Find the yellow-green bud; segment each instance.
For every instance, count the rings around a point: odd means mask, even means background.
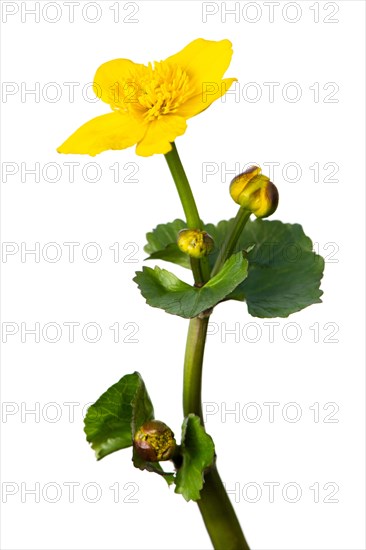
[[[174,438],[174,434],[166,424],[157,420],[152,420],[143,424],[139,430],[135,433],[133,445],[138,455],[143,459],[149,462],[155,462],[169,460],[174,453],[176,447],[176,443]]]
[[[180,250],[192,257],[197,258],[201,258],[209,254],[212,250],[214,246],[214,242],[211,236],[207,232],[196,229],[184,229],[179,232],[177,242],[178,246]]]
[[[271,182],[267,176],[262,175],[260,167],[255,166],[251,166],[244,172],[233,179],[230,185],[230,194],[234,201],[242,207],[253,213],[257,217],[262,218],[267,217],[274,213],[278,205],[279,195],[276,186]]]

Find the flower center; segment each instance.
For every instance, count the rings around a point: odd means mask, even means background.
[[[112,108],[118,110],[131,111],[144,116],[146,121],[151,121],[168,114],[176,112],[179,106],[187,100],[193,91],[187,73],[178,66],[165,61],[161,61],[147,66],[138,67],[134,74],[123,82],[117,82],[113,90],[118,92],[112,104]]]

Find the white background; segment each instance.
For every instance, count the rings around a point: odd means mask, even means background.
[[[257,162],[268,175],[270,162],[277,163],[273,179],[280,191],[280,205],[273,219],[301,223],[326,260],[323,303],[275,322],[273,342],[266,321],[249,317],[244,303],[229,303],[218,307],[212,318],[205,359],[203,397],[208,429],[216,444],[219,469],[228,489],[252,550],[364,550],[364,462],[363,263],[364,177],[362,172],[364,147],[363,134],[364,2],[236,2],[218,3],[151,1],[90,3],[83,0],[74,4],[74,23],[67,2],[2,2],[2,80],[6,83],[2,101],[3,145],[3,240],[14,254],[3,256],[3,329],[15,331],[3,346],[2,395],[2,482],[3,496],[2,549],[207,549],[211,547],[196,505],[173,493],[159,477],[132,468],[130,450],[118,452],[97,463],[83,435],[83,408],[124,375],[137,370],[142,374],[155,407],[156,417],[168,423],[180,439],[182,363],[187,322],[146,306],[132,278],[143,263],[144,234],[158,224],[183,216],[164,158],[160,154],[146,159],[135,155],[134,149],[104,153],[95,158],[57,155],[56,148],[82,123],[109,110],[107,104],[94,102],[89,85],[99,64],[120,56],[144,63],[168,57],[197,37],[232,40],[234,56],[226,75],[238,77],[238,96],[231,94],[192,120],[177,144],[204,220],[213,222],[235,215],[236,209],[227,192],[234,166]],[[40,262],[20,251],[40,246]],[[29,329],[40,323],[40,343],[23,329]],[[87,322],[101,328],[99,342],[86,342],[94,337],[93,326],[87,330]],[[67,242],[77,243],[74,262],[69,262]],[[91,262],[96,249],[85,244],[95,242],[103,253],[99,261]],[[69,322],[77,323],[74,343],[69,343]],[[120,326],[120,343],[114,343],[111,325]],[[114,182],[113,164],[120,163],[120,182]],[[78,162],[72,183],[67,162]],[[57,243],[62,258],[52,263],[56,250],[47,243]],[[40,177],[24,172],[39,163]],[[119,261],[114,262],[113,243],[119,243]],[[39,22],[25,10],[40,9]],[[50,343],[57,327],[62,331],[58,342]],[[203,163],[215,173],[203,178]],[[267,403],[275,403],[272,423]],[[274,498],[270,498],[269,482],[275,483]],[[39,86],[39,96],[24,93]],[[76,83],[74,99],[70,94],[70,82]],[[176,274],[186,277],[188,273],[172,266]],[[70,484],[74,481],[75,495],[70,499]],[[270,83],[277,83],[270,99]],[[225,16],[225,7],[237,10]],[[236,335],[224,332],[236,328]]]

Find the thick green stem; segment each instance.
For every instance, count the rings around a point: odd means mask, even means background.
[[[230,500],[227,494],[215,465],[210,470],[205,473],[205,482],[200,494],[201,498],[197,502],[205,524],[215,550],[250,550]]]
[[[250,550],[246,541],[232,505],[221,480],[215,464],[205,474],[205,482],[198,501],[198,505],[205,524],[215,550]],[[207,311],[207,315],[202,315],[191,319],[189,325],[186,348],[184,368],[183,399],[183,407],[185,417],[190,413],[198,415],[203,426],[203,420],[201,400],[202,374],[203,361],[206,338],[210,314]]]
[[[202,408],[201,403],[202,369],[204,352],[209,316],[191,318],[189,324],[184,363],[183,398],[183,405],[184,417],[191,413],[198,416],[203,424]]]
[[[215,276],[221,269],[226,260],[230,257],[234,250],[238,240],[250,216],[250,212],[241,207],[238,211],[236,216],[233,220],[225,240],[221,248],[212,271],[211,273],[211,277]]]

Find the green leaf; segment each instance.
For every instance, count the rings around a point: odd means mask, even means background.
[[[135,433],[144,423],[154,419],[154,409],[144,383],[140,376],[140,382],[137,386],[132,402],[132,416],[131,421],[132,437],[134,437]]]
[[[311,240],[306,236],[299,224],[285,224],[280,221],[258,220],[248,221],[234,252],[244,251],[249,263],[248,277],[225,299],[233,299],[246,302],[250,314],[257,317],[285,317],[310,305],[321,302],[320,282],[323,274],[324,260],[313,252]],[[169,223],[160,225],[148,236],[149,242],[145,250],[150,253],[150,258],[163,259],[190,268],[190,258],[181,252],[176,243],[177,233],[187,225],[181,219]],[[214,239],[215,247],[208,259],[212,268],[233,220],[221,220],[217,225],[205,224],[204,228]],[[169,308],[176,309],[174,305]]]
[[[182,252],[178,247],[177,243],[171,243],[163,249],[153,253],[146,259],[149,260],[158,259],[170,262],[190,270],[191,267],[189,255]]]
[[[186,228],[187,224],[183,220],[177,219],[172,222],[158,225],[154,230],[146,235],[148,243],[145,245],[144,249],[149,255],[148,259],[159,259],[171,262],[186,268],[190,269],[190,260],[189,256],[180,250],[177,244],[177,237],[180,230]]]
[[[133,434],[133,423],[139,426],[144,422],[153,419],[154,415],[153,407],[140,374],[136,372],[125,376],[107,390],[88,410],[84,421],[85,425],[84,430],[87,436],[87,440],[91,445],[95,452],[98,460],[118,450],[132,446]]]
[[[158,307],[169,313],[186,318],[195,317],[200,313],[214,306],[221,301],[237,287],[247,276],[247,261],[241,252],[239,252],[226,261],[221,271],[201,288],[193,287],[182,281],[169,271],[156,267],[152,269],[145,266],[141,272],[137,272],[134,280],[138,285],[147,303],[153,307]]]
[[[204,470],[213,463],[215,453],[212,438],[206,433],[197,416],[190,414],[184,420],[182,427],[182,436],[181,451],[183,458],[182,465],[176,475],[176,487],[175,492],[181,494],[187,501],[192,500],[197,501],[200,497],[200,492],[203,486],[204,480]]]
[[[257,220],[248,222],[244,230],[238,246],[242,249],[248,249],[251,245],[255,245],[248,253],[249,269],[247,279],[236,288],[229,298],[247,302],[248,312],[253,316],[263,318],[284,317],[301,310],[313,304],[321,302],[320,282],[323,275],[324,261],[321,257],[313,252],[313,246],[310,238],[305,235],[300,224],[285,224],[279,221]]]
[[[87,436],[87,440],[95,451],[98,460],[118,450],[132,446],[134,434],[144,423],[154,419],[154,412],[152,404],[144,383],[138,372],[124,376],[120,381],[109,388],[88,410],[84,421],[85,425],[84,430]],[[152,463],[145,461],[136,454],[133,449],[133,465],[142,470],[146,470],[162,475],[169,485],[174,482],[174,473],[164,472],[159,463]]]

